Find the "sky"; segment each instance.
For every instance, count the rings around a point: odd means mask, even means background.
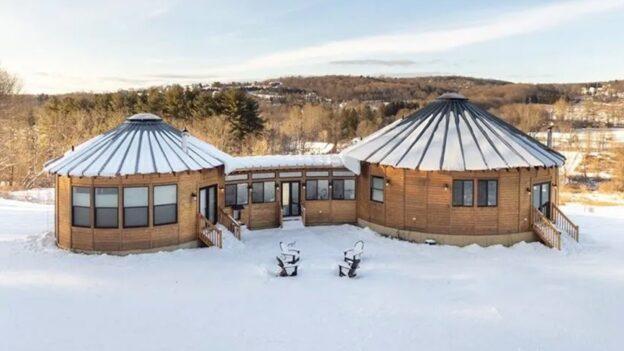
[[[100,1],[82,0],[30,1],[0,0],[0,67],[18,76],[24,93],[60,93],[78,91],[100,92],[176,83],[182,84],[263,80],[282,76],[342,74],[404,77],[438,75],[461,75],[521,82],[583,82],[624,79],[624,0],[566,0],[546,1],[526,0],[416,1],[412,0],[356,1],[308,0],[219,1],[119,0]]]

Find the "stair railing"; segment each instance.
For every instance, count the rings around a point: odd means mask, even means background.
[[[200,213],[197,213],[197,230],[198,240],[202,241],[206,246],[216,246],[222,249],[222,231],[214,225],[204,216]]]
[[[561,249],[561,233],[555,225],[536,208],[532,207],[532,217],[533,225],[532,223],[533,230],[547,246],[555,248],[559,250]]]
[[[223,208],[219,207],[219,217],[218,221],[223,225],[239,240],[241,240],[241,225],[233,216],[226,212]]]
[[[555,204],[553,204],[551,214],[552,212],[553,220],[554,224],[562,231],[566,233],[576,241],[579,242],[579,226],[572,222],[570,218],[565,215]]]

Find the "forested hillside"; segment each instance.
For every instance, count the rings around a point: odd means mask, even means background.
[[[193,134],[232,154],[302,153],[307,142],[321,142],[334,146],[335,151],[357,138],[365,136],[396,119],[406,115],[448,91],[459,91],[527,132],[543,129],[549,118],[562,114],[581,99],[579,92],[583,85],[551,85],[516,84],[502,81],[460,77],[387,78],[346,76],[289,77],[263,82],[183,86],[174,85],[104,93],[77,93],[51,96],[19,94],[19,81],[2,70],[0,88],[0,135],[2,142],[0,149],[0,181],[6,187],[28,187],[48,185],[50,179],[41,172],[43,163],[93,136],[109,130],[134,113],[149,112],[162,116],[166,121],[179,128],[188,128]],[[560,128],[570,128],[572,124],[561,123]]]

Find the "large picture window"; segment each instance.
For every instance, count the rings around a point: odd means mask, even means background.
[[[239,183],[237,184],[229,184],[225,185],[225,206],[242,205],[246,205],[248,202],[248,183]]]
[[[100,228],[118,228],[118,188],[99,188],[95,187],[95,227]]]
[[[252,203],[267,203],[275,201],[275,181],[268,181],[266,182],[254,182],[252,185]]]
[[[385,182],[383,177],[373,176],[371,178],[371,185],[370,183],[371,190],[370,199],[375,202],[384,202],[384,186]]]
[[[457,207],[473,207],[473,180],[454,180],[453,183],[452,206]]]
[[[72,225],[79,227],[90,227],[91,225],[90,217],[91,197],[91,188],[85,187],[72,187]]]
[[[355,180],[351,179],[335,179],[332,183],[333,185],[332,190],[333,188],[332,195],[333,199],[340,200],[351,200],[355,199]]]
[[[478,206],[483,207],[493,207],[497,206],[497,198],[498,180],[478,180]]]
[[[306,180],[306,200],[329,200],[329,180],[315,179],[313,180]]]
[[[177,185],[163,185],[161,186],[154,186],[153,191],[154,195],[153,218],[154,225],[172,224],[177,222]]]
[[[123,189],[123,206],[124,210],[123,215],[123,223],[124,227],[144,227],[148,226],[148,187],[128,187]]]

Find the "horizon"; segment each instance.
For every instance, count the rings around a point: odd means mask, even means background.
[[[322,0],[293,4],[284,0],[277,0],[260,4],[250,1],[238,6],[225,3],[203,4],[191,0],[175,3],[163,0],[154,3],[144,0],[128,4],[120,0],[102,4],[95,2],[74,3],[64,0],[60,3],[10,4],[0,0],[0,30],[17,35],[0,37],[0,67],[21,78],[23,94],[96,93],[176,84],[180,85],[262,81],[292,76],[304,77],[337,75],[394,78],[410,78],[456,76],[534,84],[577,84],[624,79],[624,49],[616,42],[624,12],[624,0],[516,1],[501,4],[492,0],[479,0],[468,4],[459,0],[443,4],[415,4],[402,0],[380,5],[370,1],[337,4]]]

